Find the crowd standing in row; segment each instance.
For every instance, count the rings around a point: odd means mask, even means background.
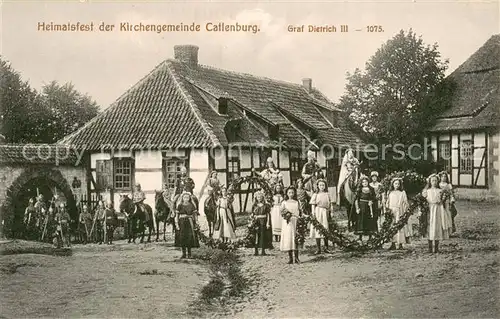
[[[271,158],[267,158],[267,167],[259,174],[273,190],[271,201],[261,190],[254,194],[254,202],[252,206],[251,218],[256,221],[255,234],[255,255],[266,255],[265,250],[273,248],[273,241],[279,243],[279,249],[288,253],[290,263],[299,263],[299,245],[296,239],[298,219],[304,214],[311,215],[327,230],[333,217],[335,203],[331,198],[323,172],[316,160],[313,152],[308,152],[308,160],[303,168],[301,177],[286,188],[283,183],[283,176]],[[381,185],[378,172],[374,171],[368,176],[362,175],[359,179],[355,190],[354,213],[354,232],[362,241],[364,236],[370,238],[381,229],[384,219],[384,211],[389,210],[393,215],[395,224],[410,207],[402,179],[392,179],[390,190],[386,193],[380,191]],[[199,240],[195,230],[198,222],[199,202],[193,192],[195,182],[187,175],[187,171],[184,167],[176,184],[174,198],[171,204],[174,210],[173,219],[175,227],[175,246],[182,248],[182,258],[191,258],[191,248],[199,248]],[[452,188],[446,171],[430,176],[422,195],[427,199],[430,209],[427,228],[430,252],[438,252],[439,241],[448,239],[451,233],[455,232],[454,218],[456,214],[453,196],[443,202],[441,194],[443,189],[451,192]],[[70,245],[69,229],[70,217],[64,204],[56,205],[53,199],[48,208],[40,194],[35,204],[31,198],[25,213],[25,225],[32,239],[50,241],[59,246],[64,244]],[[82,243],[94,242],[111,244],[117,223],[117,215],[110,200],[105,205],[101,200],[94,214],[84,204],[78,219],[78,233]],[[232,202],[233,198],[228,193],[227,186],[221,185],[217,177],[217,172],[212,172],[207,183],[209,196],[206,201],[213,200],[215,207],[215,222],[213,238],[228,242],[236,240],[236,219]],[[352,151],[348,151],[342,163],[338,190],[346,181],[348,176],[358,168],[359,162],[353,155]],[[409,243],[414,231],[408,222],[393,238],[390,249],[402,249],[404,244]],[[309,237],[315,240],[317,248],[316,254],[329,253],[329,241],[313,225],[309,225]],[[137,184],[133,197],[134,201],[140,209],[146,197]],[[339,193],[337,193],[337,203],[339,203]],[[164,194],[170,194],[167,189]]]

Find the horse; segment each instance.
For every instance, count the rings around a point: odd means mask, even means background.
[[[148,239],[147,242],[151,242],[151,234],[154,229],[153,216],[153,212],[151,206],[144,204],[146,211],[144,211],[131,199],[126,195],[120,195],[119,211],[126,214],[127,218],[127,232],[129,236],[128,243],[132,242],[135,243],[137,233],[138,234],[142,234],[141,238],[140,243],[144,243],[145,232],[145,228],[148,227],[149,229]],[[138,225],[139,229],[136,229]]]
[[[209,230],[209,237],[212,237],[213,235],[215,223],[217,204],[217,200],[215,194],[212,194],[204,200],[204,211],[206,219],[208,224]]]
[[[340,206],[345,207],[347,211],[348,225],[348,230],[351,231],[355,228],[356,216],[355,211],[355,207],[354,203],[356,195],[356,189],[357,185],[360,175],[358,168],[354,168],[343,183],[340,188]]]
[[[166,225],[171,223],[172,227],[172,233],[176,232],[175,231],[175,224],[173,216],[174,216],[172,208],[173,203],[168,203],[163,196],[163,192],[159,191],[155,191],[155,202],[156,234],[156,242],[158,242],[159,238],[160,226],[159,228],[160,222],[163,222],[163,240],[166,241]]]

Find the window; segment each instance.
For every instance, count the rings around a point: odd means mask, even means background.
[[[218,113],[222,115],[227,115],[228,113],[228,99],[222,97],[218,99]]]
[[[274,140],[278,140],[279,138],[279,126],[277,125],[271,125],[273,126],[269,126],[268,131],[269,139]]]
[[[178,157],[164,157],[162,167],[163,165],[163,183],[168,185],[168,189],[174,189],[177,177],[180,173],[181,167],[185,166],[187,169],[187,159]]]
[[[472,172],[473,154],[472,145],[472,141],[470,140],[465,140],[461,142],[460,153],[460,173],[469,174],[473,173]]]
[[[227,180],[228,184],[232,182],[235,178],[239,177],[240,166],[239,159],[238,157],[231,157],[229,158],[228,159],[228,164],[227,171],[228,169]]]
[[[115,159],[114,164],[114,189],[132,189],[133,165],[133,161],[130,159]]]
[[[439,143],[439,148],[438,153],[439,158],[438,160],[440,165],[442,165],[442,169],[449,172],[451,168],[451,145],[449,141],[442,141],[440,142]]]
[[[111,163],[112,164],[111,160],[96,160],[96,184],[97,190],[105,190],[113,187],[113,180],[112,175],[113,177],[112,167]]]
[[[292,152],[291,154],[290,152],[290,174],[291,182],[294,183],[297,179],[301,177],[302,173],[302,169],[305,161],[296,152]]]

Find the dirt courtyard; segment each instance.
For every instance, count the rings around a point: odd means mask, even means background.
[[[431,317],[466,318],[500,318],[498,302],[499,296],[499,222],[498,204],[481,202],[460,202],[457,206],[459,213],[457,221],[459,236],[443,243],[441,254],[431,255],[426,252],[426,240],[415,240],[402,251],[383,250],[363,255],[347,253],[337,250],[319,257],[312,255],[313,247],[306,248],[301,254],[301,264],[288,266],[285,254],[273,249],[268,256],[254,257],[250,249],[241,249],[242,273],[251,281],[244,297],[231,301],[228,305],[229,310],[218,313],[207,313],[206,317],[269,318],[309,318],[358,317],[427,318]],[[193,260],[182,262],[178,261],[179,253],[170,243],[133,245],[120,242],[112,247],[94,245],[74,247],[73,257],[59,257],[27,254],[0,256],[0,318],[36,317],[62,317],[179,318],[187,316],[189,304],[196,300],[196,295],[209,279],[208,271],[201,261]]]

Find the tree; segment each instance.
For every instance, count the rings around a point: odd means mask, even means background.
[[[23,82],[18,72],[13,69],[9,63],[0,58],[0,127],[7,143],[53,143],[82,126],[86,122],[98,114],[100,108],[89,96],[79,93],[71,83],[60,85],[54,81],[43,87],[42,92],[38,92],[30,87],[29,82]]]
[[[80,93],[75,89],[73,84],[69,83],[60,86],[55,80],[43,87],[41,96],[46,107],[50,112],[50,122],[44,131],[45,139],[54,142],[73,132],[98,114],[99,110],[98,104],[88,96]]]
[[[411,29],[406,33],[402,30],[395,36],[383,45],[368,61],[364,71],[356,69],[353,74],[348,73],[347,78],[346,93],[341,97],[340,105],[350,116],[353,121],[366,132],[371,134],[377,143],[398,143],[409,144],[420,139],[424,128],[428,126],[427,119],[435,117],[439,104],[428,103],[428,97],[444,78],[444,73],[448,65],[448,60],[442,61],[437,44],[431,45],[425,45],[421,37],[417,37]]]

